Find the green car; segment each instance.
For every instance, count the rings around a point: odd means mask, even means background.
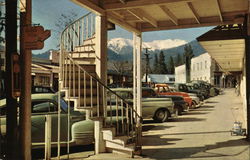
[[[32,124],[31,123],[32,148],[40,148],[44,147],[45,143],[45,125],[46,115],[51,115],[52,124],[51,125],[51,141],[52,147],[56,146],[57,142],[58,128],[58,94],[50,94],[46,93],[44,94],[32,94],[32,109],[31,107],[32,114],[31,118]],[[94,142],[94,122],[90,120],[85,120],[85,114],[80,112],[74,111],[70,107],[70,115],[69,119],[70,131],[70,146],[77,145],[85,145],[90,144]],[[61,107],[61,111],[60,118],[61,116],[60,138],[61,146],[67,145],[68,131],[68,105],[62,98],[60,102]],[[1,116],[0,120],[1,128],[1,136],[5,138],[6,132],[6,127],[5,108],[6,110],[5,103],[6,105],[5,99],[0,101],[0,110]]]
[[[155,121],[160,122],[164,122],[168,120],[174,112],[174,104],[171,98],[148,98],[147,95],[146,95],[142,93],[142,118],[145,119],[153,118]],[[132,88],[115,88],[111,90],[115,92],[127,101],[132,104],[133,102],[133,92]]]

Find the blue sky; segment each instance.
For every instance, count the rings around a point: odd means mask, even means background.
[[[66,14],[73,11],[79,15],[74,19],[76,19],[84,15],[89,12],[87,10],[75,4],[69,0],[34,0],[32,5],[33,9],[33,20],[32,18],[33,23],[42,25],[46,29],[50,29],[52,34],[50,38],[45,41],[44,49],[40,50],[33,51],[33,53],[42,53],[50,49],[55,49],[58,44],[59,38],[55,32],[56,27],[55,24],[57,20],[62,14]],[[204,27],[202,28],[184,29],[164,31],[147,32],[143,33],[143,41],[147,42],[155,40],[174,39],[180,39],[188,41],[194,40],[195,38],[211,29],[213,27]],[[118,28],[114,31],[109,31],[108,35],[108,39],[117,38],[117,37],[128,38],[132,39],[132,33],[131,33],[119,27],[115,27]]]

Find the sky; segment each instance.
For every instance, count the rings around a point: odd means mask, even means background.
[[[32,11],[32,18],[33,24],[38,24],[42,25],[46,29],[51,30],[51,37],[45,41],[45,47],[41,50],[33,50],[34,54],[42,53],[48,50],[53,49],[57,49],[59,42],[59,36],[56,31],[58,31],[56,24],[58,20],[61,16],[61,14],[66,14],[70,15],[70,11],[78,14],[78,16],[74,18],[77,19],[89,12],[88,11],[69,0],[33,0],[32,5],[33,10]],[[201,28],[183,29],[163,31],[146,32],[142,34],[142,38],[144,42],[149,42],[155,40],[176,39],[180,39],[188,41],[188,42],[193,40],[197,37],[211,29],[213,27],[205,27]],[[116,27],[116,30],[108,32],[108,39],[117,38],[122,37],[120,38],[125,38],[132,39],[132,33],[125,30],[119,27]]]

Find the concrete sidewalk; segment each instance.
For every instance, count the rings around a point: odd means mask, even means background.
[[[152,160],[182,159],[189,160],[193,159],[198,160],[250,160],[250,151],[249,142],[246,142],[243,136],[231,136],[230,130],[232,129],[234,120],[243,121],[242,116],[242,104],[239,97],[236,96],[233,89],[226,89],[225,94],[210,98],[206,101],[204,105],[199,108],[191,110],[191,111],[177,118],[165,123],[155,123],[150,120],[144,122],[143,127],[143,148],[142,157],[135,157],[135,159]],[[91,156],[85,159],[92,160],[125,160],[132,159],[127,156],[108,153],[109,154],[103,154]],[[70,159],[82,159],[81,157],[71,156]]]

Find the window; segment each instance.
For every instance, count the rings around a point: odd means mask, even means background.
[[[202,62],[200,62],[200,68],[202,71]]]
[[[32,113],[41,113],[56,112],[57,110],[57,105],[54,104],[54,103],[47,101],[39,101],[35,102],[32,102]]]
[[[207,69],[207,61],[205,61],[205,69]]]
[[[193,64],[193,71],[195,71],[195,64]]]
[[[197,63],[197,70],[199,70],[199,63]]]

